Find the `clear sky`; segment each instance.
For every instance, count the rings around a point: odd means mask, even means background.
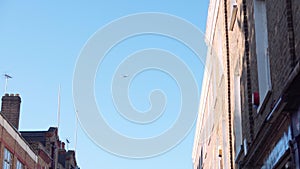
[[[13,77],[8,83],[8,93],[20,93],[22,100],[20,130],[46,130],[51,126],[57,126],[57,114],[58,86],[61,85],[61,116],[59,133],[61,140],[70,139],[69,149],[73,149],[75,145],[75,111],[72,94],[72,83],[74,70],[79,53],[86,42],[100,28],[121,17],[132,14],[146,12],[160,12],[174,15],[189,21],[205,33],[208,0],[189,0],[183,1],[175,0],[167,0],[163,1],[155,0],[148,1],[140,0],[121,1],[117,0],[106,1],[100,0],[96,1],[64,1],[50,0],[8,1],[0,0],[0,72],[2,76],[0,80],[0,93],[4,93],[5,80],[3,74],[7,73]],[[138,75],[132,82],[129,92],[133,106],[142,111],[149,109],[148,95],[151,90],[158,88],[165,92],[168,97],[165,115],[156,123],[152,123],[148,125],[139,125],[130,123],[117,114],[113,107],[110,91],[110,79],[119,63],[128,55],[136,51],[147,48],[158,48],[170,51],[180,57],[189,67],[193,73],[201,89],[203,65],[189,49],[177,41],[162,36],[150,35],[145,35],[128,39],[117,46],[107,55],[99,67],[95,83],[95,91],[98,104],[102,109],[106,122],[119,132],[128,136],[142,138],[155,136],[167,129],[176,119],[180,106],[180,94],[175,81],[166,74],[159,71],[146,71]],[[138,169],[142,168],[149,169],[163,169],[167,168],[182,169],[192,169],[192,151],[194,132],[194,128],[180,144],[171,150],[161,155],[145,159],[134,159],[118,157],[103,150],[93,143],[79,126],[76,154],[79,166],[83,169]]]

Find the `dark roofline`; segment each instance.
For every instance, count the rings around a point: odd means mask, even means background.
[[[43,133],[52,131],[52,132],[56,130],[58,130],[58,128],[56,127],[49,127],[47,131],[47,129],[45,130],[35,130],[27,131],[29,130],[25,131],[19,131],[22,133]]]

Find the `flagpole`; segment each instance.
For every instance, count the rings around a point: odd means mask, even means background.
[[[60,123],[60,93],[61,87],[59,84],[58,93],[58,104],[57,117],[57,129],[59,129]]]
[[[78,116],[77,118],[78,111],[76,110],[75,116],[76,120],[75,133],[75,144],[74,149],[76,153],[77,144],[77,140],[78,126]]]

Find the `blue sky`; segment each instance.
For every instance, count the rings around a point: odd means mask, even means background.
[[[146,1],[141,0],[121,1],[114,0],[110,1],[58,1],[54,0],[48,1],[31,0],[27,1],[0,1],[0,73],[13,76],[8,85],[8,93],[20,93],[22,100],[20,130],[46,130],[51,126],[57,126],[57,96],[59,83],[61,87],[61,110],[60,139],[64,140],[68,138],[71,142],[68,148],[73,149],[75,141],[75,110],[72,95],[72,82],[76,61],[80,51],[89,38],[100,28],[114,20],[130,14],[145,12],[161,12],[171,14],[187,20],[204,32],[205,30],[208,0],[167,1],[160,1],[156,0]],[[190,68],[201,88],[202,72],[201,63],[191,51],[178,42],[168,38],[154,35],[146,35],[132,38],[123,42],[111,51],[105,58],[99,67],[95,83],[95,91],[98,105],[103,109],[105,119],[114,129],[125,135],[136,137],[149,137],[157,135],[167,129],[177,117],[180,106],[180,95],[175,80],[160,71],[146,71],[140,74],[134,79],[129,91],[130,96],[135,107],[140,110],[145,110],[149,109],[148,94],[152,89],[159,88],[164,91],[169,98],[166,109],[166,113],[159,122],[148,125],[138,126],[123,119],[113,110],[109,91],[110,85],[109,80],[119,62],[132,52],[147,48],[159,48],[171,51],[182,59]],[[83,169],[101,168],[106,169],[154,169],[172,168],[177,169],[192,169],[191,157],[194,133],[194,128],[180,144],[170,151],[159,156],[140,160],[119,157],[106,152],[93,143],[79,127],[77,145],[77,158],[79,166]],[[4,92],[5,79],[2,75],[0,79],[0,93]]]

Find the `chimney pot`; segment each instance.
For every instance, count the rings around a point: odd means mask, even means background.
[[[65,144],[66,143],[62,142],[62,149],[65,150]]]
[[[58,140],[58,145],[60,150],[62,148],[61,145],[62,145],[60,140],[59,142]]]

